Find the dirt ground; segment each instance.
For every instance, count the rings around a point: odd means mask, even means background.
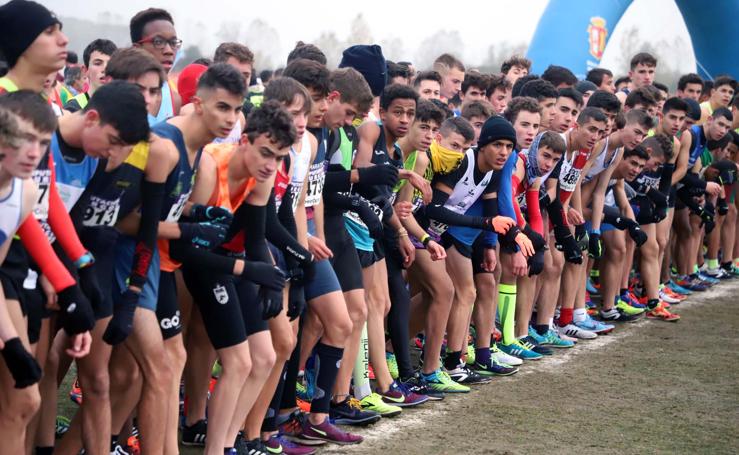
[[[399,418],[385,419],[372,427],[356,430],[366,438],[363,444],[351,447],[326,446],[319,454],[457,454],[611,454],[736,454],[739,443],[739,280],[735,280],[696,296],[674,308],[684,318],[676,324],[646,320],[618,326],[614,333],[591,341],[580,342],[574,349],[557,351],[553,357],[525,364],[518,374],[476,387],[469,395],[448,397],[443,402],[429,403],[418,409],[406,410]],[[59,399],[66,415],[75,409],[66,395]],[[202,451],[186,448],[182,454],[194,454]]]

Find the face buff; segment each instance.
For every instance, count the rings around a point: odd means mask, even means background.
[[[527,152],[526,169],[527,175],[529,182],[533,181],[536,177],[541,177],[541,173],[538,166],[538,152],[539,144],[541,139],[545,133],[541,133],[536,136],[530,147]]]
[[[457,168],[464,156],[463,154],[444,147],[434,140],[429,148],[432,166],[434,173],[447,174]]]

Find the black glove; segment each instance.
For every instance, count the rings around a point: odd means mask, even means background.
[[[77,284],[61,290],[58,294],[58,302],[61,309],[59,316],[63,328],[68,335],[74,335],[91,330],[95,324],[95,317],[90,303]]]
[[[575,238],[578,246],[582,252],[588,250],[589,244],[589,236],[584,224],[575,226]]]
[[[262,318],[265,320],[276,317],[283,310],[283,291],[271,289],[267,287],[260,287],[259,295],[262,305]]]
[[[653,189],[647,193],[647,197],[654,203],[655,207],[660,208],[666,208],[668,205],[668,196],[660,191]]]
[[[103,301],[104,297],[99,284],[94,266],[94,264],[90,264],[79,269],[78,268],[79,282],[79,286],[84,294],[89,299],[92,309],[99,308]]]
[[[219,245],[225,240],[228,233],[228,227],[219,223],[207,222],[199,223],[179,223],[181,234],[180,240],[192,243],[194,246],[207,249],[212,249]]]
[[[108,325],[103,335],[103,340],[110,345],[114,346],[125,341],[132,331],[134,314],[137,306],[140,294],[128,288],[121,296],[121,300],[115,308],[113,316]]]
[[[369,201],[373,203],[382,211],[382,222],[384,223],[388,222],[394,213],[392,205],[391,205],[388,197],[378,196],[374,198]]]
[[[284,287],[286,279],[285,274],[277,267],[269,263],[258,261],[245,261],[244,265],[244,269],[241,275],[245,279],[261,286],[269,288],[280,292]]]
[[[12,376],[15,382],[15,388],[20,389],[25,388],[39,382],[42,375],[42,371],[39,365],[33,356],[27,351],[18,336],[5,341],[3,350],[1,352],[6,365]]]
[[[565,226],[555,226],[554,230],[555,238],[555,246],[558,250],[563,252],[566,261],[571,263],[578,264],[582,264],[582,257],[580,248],[569,230],[569,228]]]
[[[312,281],[315,277],[315,262],[311,255],[311,260],[301,263],[300,266],[302,270],[302,277],[301,279],[303,283]]]
[[[528,276],[534,276],[539,274],[543,271],[544,265],[544,255],[545,249],[541,248],[536,250],[535,254],[528,258],[528,262],[529,270]]]
[[[631,222],[628,227],[629,234],[635,243],[637,247],[641,246],[646,242],[648,237],[646,233],[642,231],[639,225],[634,220],[626,219]]]
[[[383,232],[383,228],[382,223],[378,215],[367,202],[358,196],[352,196],[352,211],[356,212],[367,227],[370,235],[374,239],[378,239],[382,238]]]
[[[601,257],[603,253],[603,247],[601,238],[601,234],[598,232],[591,232],[589,235],[589,247],[588,245],[589,257],[596,259]]]
[[[524,228],[522,232],[528,237],[536,251],[544,250],[546,246],[546,242],[543,237],[543,236],[536,232],[528,223]]]
[[[729,211],[729,207],[726,200],[720,197],[717,201],[716,209],[718,214],[722,216],[723,216],[727,215]]]
[[[698,214],[701,219],[701,226],[704,226],[706,234],[710,234],[715,227],[715,214],[713,205],[708,201]]]
[[[287,315],[291,321],[302,315],[306,307],[306,302],[304,288],[304,281],[301,270],[297,270],[291,279],[291,283],[289,291],[288,302],[288,308]]]
[[[359,182],[363,185],[395,186],[398,181],[398,169],[393,166],[387,165],[374,165],[357,169],[359,177]]]
[[[217,206],[206,206],[199,204],[194,204],[191,208],[189,218],[196,222],[210,221],[214,221],[228,225],[233,220],[233,214],[227,209]]]

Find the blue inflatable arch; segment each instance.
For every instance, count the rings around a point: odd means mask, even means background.
[[[604,50],[616,25],[633,0],[550,0],[540,19],[526,56],[533,61],[532,72],[540,75],[549,64],[563,65],[571,70],[582,79],[590,69],[599,66]],[[684,19],[691,38],[697,64],[697,72],[702,78],[712,79],[719,74],[729,74],[739,78],[739,28],[735,22],[739,15],[739,0],[714,0],[708,1],[686,0],[674,0]]]

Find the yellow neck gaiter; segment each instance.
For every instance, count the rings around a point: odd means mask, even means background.
[[[429,149],[432,167],[435,173],[445,174],[451,172],[457,168],[464,156],[464,153],[457,152],[444,147],[434,140]]]

